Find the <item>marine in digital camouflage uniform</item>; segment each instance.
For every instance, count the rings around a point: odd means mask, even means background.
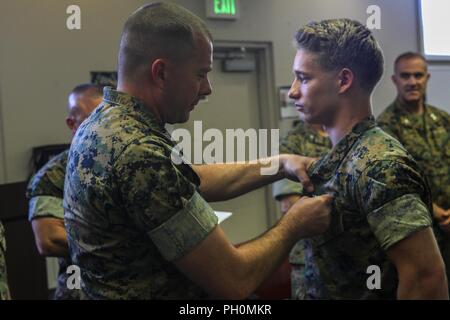
[[[399,142],[376,125],[372,112],[371,95],[383,72],[384,58],[376,39],[369,29],[358,21],[347,19],[331,19],[318,22],[312,22],[301,28],[295,35],[297,50],[293,65],[295,78],[288,94],[307,123],[323,125],[333,145],[332,150],[309,167],[308,174],[314,186],[314,195],[330,193],[335,195],[330,227],[324,234],[308,238],[305,242],[305,283],[306,299],[448,299],[447,285],[445,281],[445,268],[431,228],[432,222],[432,206],[430,189],[418,164]]]
[[[0,300],[8,300],[11,298],[10,296],[7,277],[6,262],[5,258],[6,256],[6,250],[5,231],[3,226],[1,222],[0,223]]]
[[[82,125],[74,138],[69,156],[65,186],[65,220],[70,250],[73,262],[81,267],[81,285],[84,299],[192,299],[205,298],[206,294],[175,267],[173,261],[181,257],[206,237],[217,224],[217,218],[212,209],[198,193],[199,178],[188,164],[175,165],[171,158],[172,150],[175,146],[164,127],[140,101],[124,93],[106,87],[104,94],[104,102]]]
[[[394,64],[394,73],[392,78],[397,90],[397,99],[381,113],[377,120],[381,128],[400,141],[421,167],[430,185],[434,210],[434,231],[440,247],[447,269],[447,278],[450,286],[450,116],[447,112],[426,103],[425,98],[428,81],[430,77],[426,60],[421,54],[414,52],[406,52],[397,57]]]
[[[445,111],[430,105],[425,105],[425,111],[420,115],[408,112],[399,101],[395,101],[382,112],[377,119],[379,126],[385,131],[400,141],[408,151],[412,155],[422,168],[429,181],[432,192],[434,202],[446,210],[450,209],[450,115]]]
[[[280,153],[295,154],[312,157],[320,157],[327,153],[331,148],[331,141],[325,136],[320,135],[313,127],[299,120],[295,126],[280,143]],[[289,256],[289,260],[292,269],[291,274],[291,298],[301,300],[305,299],[304,272],[305,272],[304,249],[304,240],[300,240],[293,248]],[[280,201],[284,197],[292,195],[296,195],[300,196],[304,195],[302,185],[287,179],[283,179],[273,184],[273,195],[276,200]]]
[[[445,210],[450,210],[450,115],[444,111],[430,105],[425,105],[425,109],[424,113],[420,115],[411,113],[406,110],[399,101],[395,101],[385,110],[380,115],[377,120],[378,124],[387,132],[400,141],[408,151],[413,156],[420,166],[429,182],[433,202]],[[447,273],[447,280],[450,281],[450,235],[442,230],[435,219],[433,228],[446,265]]]
[[[66,232],[64,225],[63,195],[65,174],[68,154],[68,149],[53,158],[38,171],[30,180],[27,189],[27,197],[29,201],[29,220],[32,226],[35,239],[36,245],[41,255],[46,256],[58,257],[59,267],[58,281],[55,293],[54,298],[59,300],[74,299],[79,299],[80,290],[67,288],[67,280],[72,283],[70,276],[66,272],[67,268],[72,264],[69,256]],[[67,107],[68,113],[65,120],[66,124],[74,135],[80,125],[96,107],[102,101],[103,87],[99,85],[88,83],[76,85],[69,94]]]
[[[430,191],[419,167],[398,141],[394,139],[377,127],[374,118],[369,118],[356,125],[351,132],[341,139],[331,152],[323,157],[310,168],[309,175],[315,186],[315,194],[330,192],[336,195],[330,230],[323,235],[306,240],[306,286],[308,299],[392,299],[396,297],[397,282],[395,268],[387,259],[386,251],[396,243],[419,231],[432,225]],[[373,264],[381,268],[381,290],[369,290],[366,284],[368,276],[366,269]]]
[[[29,200],[29,221],[36,219],[47,217],[49,218],[64,219],[63,200],[64,181],[67,162],[68,149],[53,158],[32,177],[27,188],[27,197]],[[54,299],[61,300],[74,300],[79,299],[79,290],[75,289],[68,289],[67,285],[68,275],[66,272],[68,266],[73,265],[69,256],[63,258],[58,258],[59,269]]]

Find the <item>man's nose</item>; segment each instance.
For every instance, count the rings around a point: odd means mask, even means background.
[[[410,75],[407,82],[408,85],[413,86],[417,84],[418,82],[415,76],[414,75]]]
[[[294,81],[291,86],[288,93],[289,98],[293,99],[293,100],[301,98],[300,97],[300,92],[298,82],[299,81],[295,80]]]
[[[200,93],[200,95],[205,96],[207,96],[211,94],[212,92],[212,87],[209,78],[206,78],[202,83]]]

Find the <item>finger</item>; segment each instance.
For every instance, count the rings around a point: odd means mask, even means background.
[[[313,185],[310,180],[308,175],[307,174],[305,169],[304,168],[300,168],[302,169],[297,170],[296,174],[298,178],[302,184],[305,190],[310,193],[314,191],[314,189]]]

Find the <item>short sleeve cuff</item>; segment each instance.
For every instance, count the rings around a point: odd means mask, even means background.
[[[383,250],[386,250],[398,242],[421,230],[432,226],[432,217],[425,204],[421,201],[419,196],[414,194],[407,194],[391,201],[379,208],[369,213],[367,217],[370,226]]]
[[[148,233],[150,237],[165,259],[172,261],[182,257],[208,236],[218,223],[218,219],[213,210],[205,200],[200,196],[198,192],[195,192],[184,208],[178,212],[167,221]]]
[[[29,209],[28,218],[30,222],[35,218],[48,217],[56,218],[60,219],[64,219],[63,199],[57,197],[47,196],[35,196],[30,199],[29,204]]]
[[[292,181],[287,179],[283,179],[283,180],[278,181],[273,184],[273,196],[276,200],[280,200],[281,197],[291,195],[302,195],[303,193],[303,187],[300,183]]]

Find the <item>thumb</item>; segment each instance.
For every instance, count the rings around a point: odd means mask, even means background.
[[[305,168],[302,168],[297,170],[296,174],[298,178],[302,184],[306,191],[310,193],[314,191],[314,188],[312,183],[309,178],[309,177],[306,172]]]

